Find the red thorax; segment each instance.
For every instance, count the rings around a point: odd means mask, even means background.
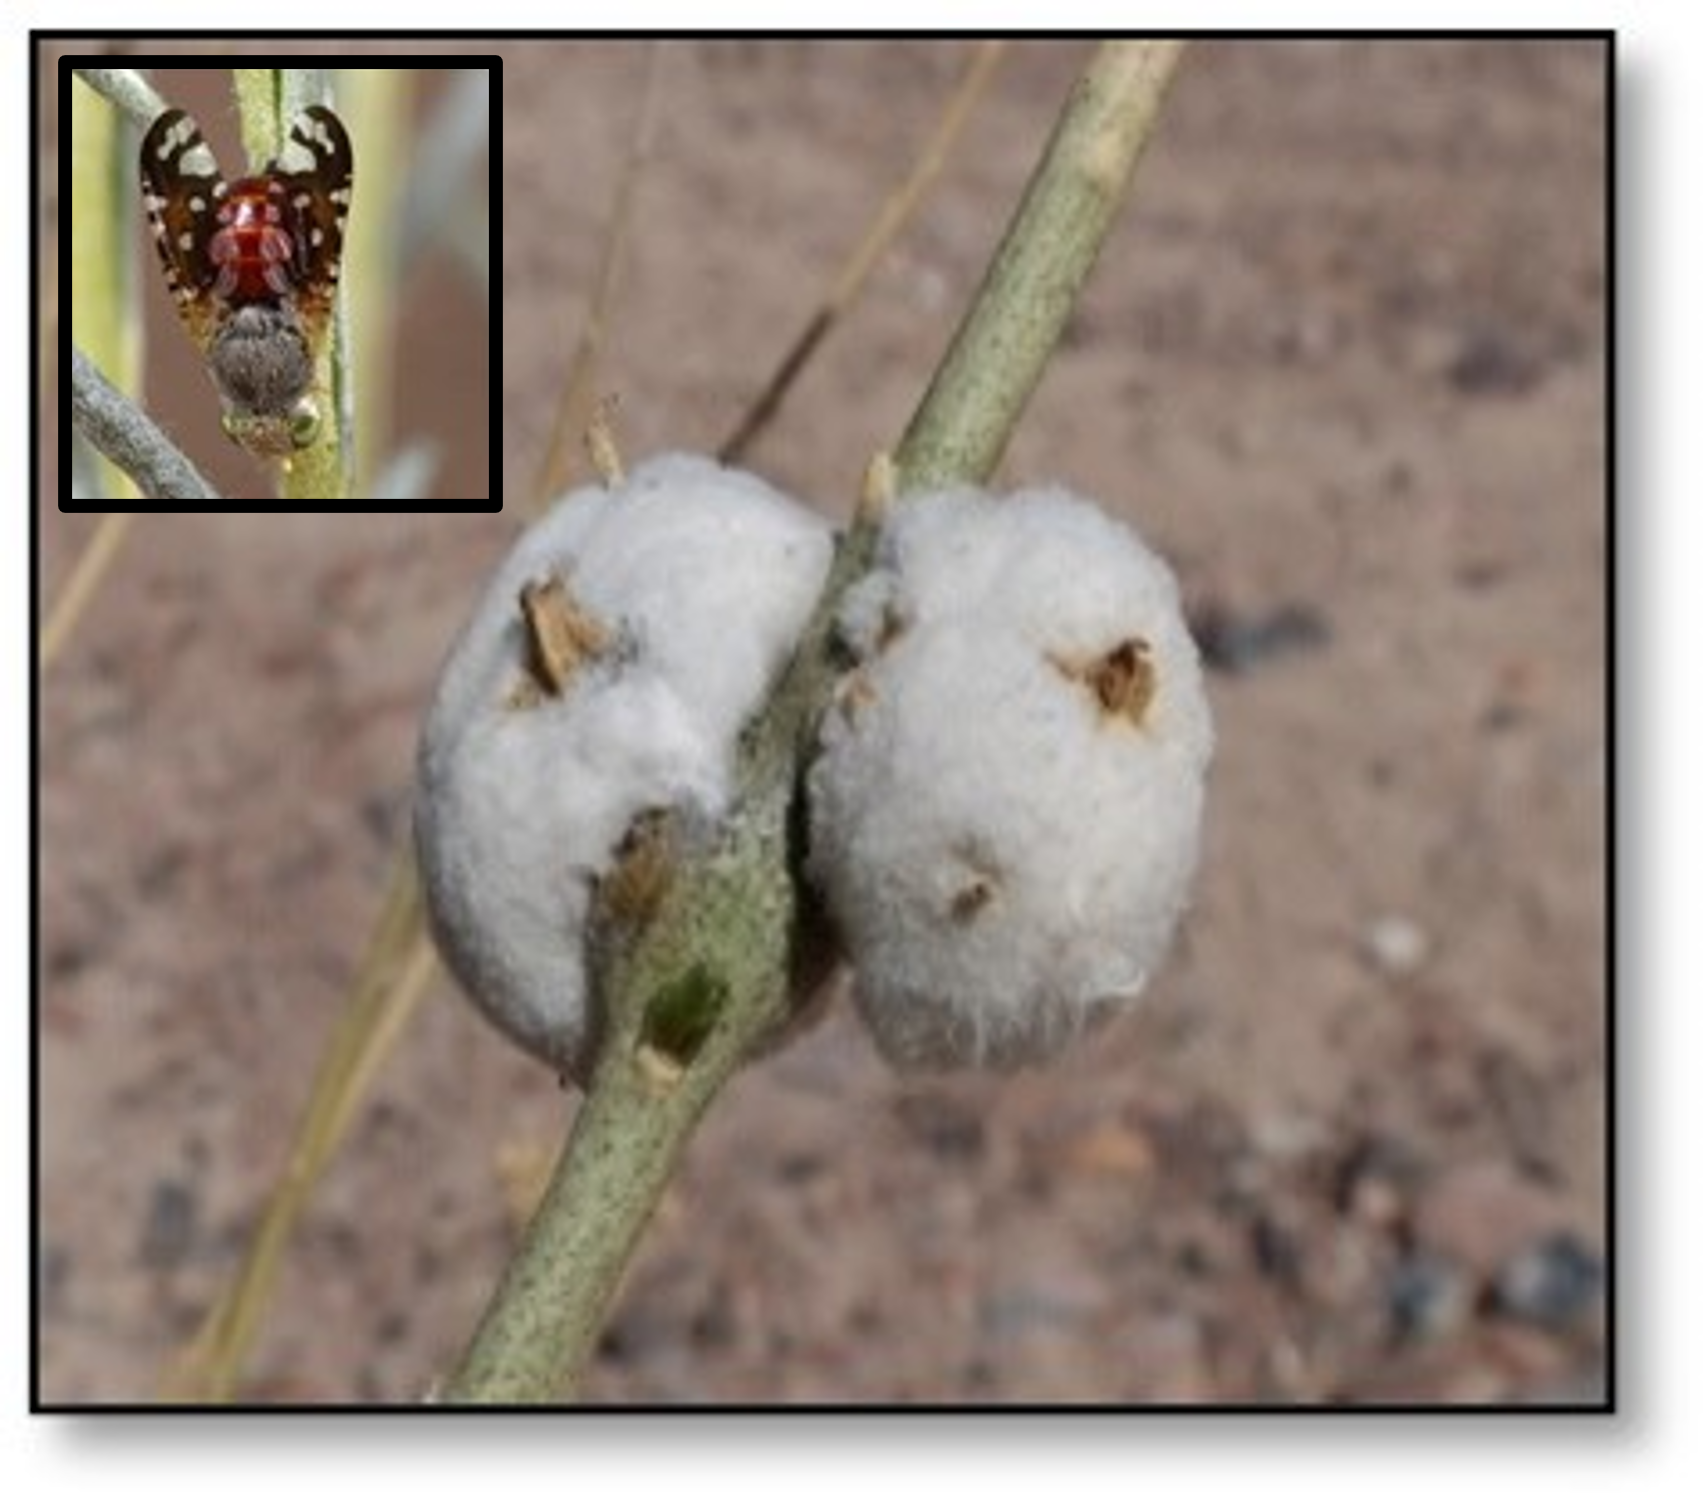
[[[240,179],[230,184],[216,215],[221,226],[209,242],[209,256],[219,272],[213,291],[230,303],[276,300],[292,290],[290,263],[293,251],[292,237],[281,225],[286,188],[274,178],[264,176]]]

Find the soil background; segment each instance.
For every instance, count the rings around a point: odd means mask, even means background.
[[[1138,1011],[1040,1072],[900,1081],[874,1056],[844,999],[819,1028],[747,1073],[710,1115],[635,1264],[589,1384],[597,1402],[1594,1402],[1607,1388],[1606,52],[1598,43],[1202,43],[1193,48],[1099,273],[1004,463],[1003,481],[1064,480],[1131,520],[1175,562],[1210,662],[1219,739],[1198,897],[1175,953]],[[502,514],[151,517],[41,694],[38,1389],[49,1405],[145,1400],[234,1265],[267,1193],[407,828],[412,740],[436,668],[482,577],[519,525],[584,304],[645,61],[634,45],[465,45],[502,54]],[[734,42],[675,47],[601,387],[618,393],[628,451],[717,446],[925,136],[962,63],[958,45]],[[575,1102],[439,983],[401,1040],[300,1230],[241,1395],[254,1403],[412,1401],[456,1358]],[[867,455],[900,434],[1085,55],[1082,46],[1015,45],[935,194],[751,458],[758,470],[844,517]],[[50,595],[91,526],[42,503],[38,572]]]

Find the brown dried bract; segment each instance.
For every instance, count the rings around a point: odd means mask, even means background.
[[[1123,641],[1099,657],[1086,661],[1076,662],[1052,655],[1051,663],[1064,675],[1083,684],[1092,692],[1104,717],[1126,721],[1141,729],[1156,692],[1156,672],[1150,644],[1143,638],[1135,637]]]
[[[884,606],[874,652],[881,655],[904,636],[910,625],[907,614],[893,602]]]
[[[953,855],[968,870],[969,878],[951,895],[949,903],[949,917],[955,924],[968,925],[994,901],[1005,880],[1003,868],[975,837],[956,844]]]
[[[880,524],[890,511],[896,498],[897,476],[893,459],[888,452],[878,451],[870,460],[862,480],[857,516],[861,522],[875,525]]]
[[[545,696],[562,696],[569,689],[580,666],[604,653],[613,639],[610,630],[576,603],[563,579],[555,575],[523,586],[518,598],[527,634],[528,669],[538,691]],[[518,704],[532,704],[524,692]]]
[[[587,454],[603,485],[609,490],[623,483],[625,471],[617,438],[615,421],[621,398],[616,394],[607,394],[598,401],[589,420],[584,439]]]
[[[624,927],[637,929],[648,923],[657,910],[673,878],[678,860],[665,811],[648,811],[636,818],[618,847],[612,867],[598,880],[599,901],[606,918]]]
[[[995,895],[995,885],[990,879],[979,876],[954,894],[950,903],[950,916],[953,921],[964,924],[969,922],[989,904]]]

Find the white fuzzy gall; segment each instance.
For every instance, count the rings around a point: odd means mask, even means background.
[[[1061,489],[1031,490],[1000,500],[969,488],[903,501],[885,527],[877,568],[846,597],[840,627],[857,659],[821,729],[822,747],[811,773],[811,872],[853,963],[858,1004],[882,1053],[899,1067],[1012,1066],[1053,1056],[1089,1023],[1137,995],[1162,959],[1184,905],[1196,860],[1212,721],[1172,572],[1131,530]]]
[[[595,886],[639,816],[668,807],[719,816],[731,800],[735,741],[795,646],[824,582],[832,547],[829,525],[756,477],[693,456],[667,455],[646,462],[617,484],[575,491],[521,537],[497,569],[445,665],[420,739],[415,816],[417,846],[435,935],[453,972],[487,1017],[524,1048],[569,1076],[581,1077],[592,1038],[588,1014],[584,935]]]

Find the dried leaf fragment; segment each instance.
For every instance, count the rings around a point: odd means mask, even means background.
[[[1052,663],[1064,675],[1087,686],[1096,700],[1102,716],[1127,721],[1137,728],[1143,728],[1145,716],[1155,696],[1156,672],[1150,644],[1144,638],[1134,637],[1122,641],[1103,655],[1086,662],[1075,662],[1052,656]]]
[[[576,603],[562,577],[553,575],[540,582],[531,582],[521,587],[519,602],[527,634],[528,668],[540,691],[549,696],[564,696],[580,667],[609,648],[612,636],[610,630]]]

